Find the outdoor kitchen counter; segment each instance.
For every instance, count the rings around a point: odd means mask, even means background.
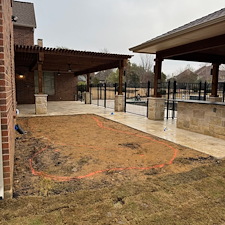
[[[183,129],[196,132],[199,133],[223,139],[225,139],[225,103],[223,102],[198,101],[192,100],[180,100],[179,102],[178,100],[177,113],[177,127]]]

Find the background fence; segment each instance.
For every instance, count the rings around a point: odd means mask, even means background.
[[[211,93],[212,85],[208,83],[177,83],[176,81],[172,82],[167,82],[161,83],[161,94],[165,101],[165,118],[176,118],[177,104],[177,100],[185,100],[204,101],[208,101]],[[141,83],[137,85],[123,84],[123,94],[125,98],[125,111],[128,112],[137,114],[147,116],[147,104],[148,106],[147,98],[153,96],[154,92],[153,84],[149,82],[147,83]],[[118,92],[118,84],[111,84],[101,83],[97,85],[90,84],[91,103],[102,107],[114,109],[114,103],[115,97]],[[78,100],[84,101],[84,93],[86,90],[86,85],[79,85],[77,88],[77,92]],[[218,94],[222,99],[223,103],[225,100],[225,83],[218,83]]]

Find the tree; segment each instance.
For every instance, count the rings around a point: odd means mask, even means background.
[[[140,78],[143,73],[144,73],[144,69],[140,66],[138,66],[134,63],[131,63],[129,62],[126,69],[126,79],[125,79],[127,83],[127,85],[132,86],[139,86],[140,82]]]
[[[154,64],[153,56],[149,54],[140,54],[141,61],[141,65],[139,65],[143,68],[143,72],[140,76],[140,82],[143,83],[147,83],[148,81],[153,82],[154,80],[153,66]]]
[[[107,84],[108,83],[113,83],[111,84],[118,83],[119,77],[119,70],[118,69],[115,71],[111,71],[111,72],[107,78],[106,79]]]
[[[141,61],[141,65],[146,72],[150,72],[150,71],[152,72],[153,67],[154,63],[153,56],[150,54],[140,54]]]

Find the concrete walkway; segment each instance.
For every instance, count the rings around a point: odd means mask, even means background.
[[[48,102],[48,114],[42,115],[45,116],[64,115],[87,114],[95,114],[131,127],[139,130],[173,142],[196,150],[202,152],[206,153],[212,156],[220,159],[225,157],[225,140],[220,139],[209,136],[196,133],[177,128],[176,127],[176,120],[171,119],[162,121],[156,121],[150,120],[145,117],[129,113],[118,113],[111,109],[107,109],[93,105],[86,105],[82,102],[70,101],[65,102]],[[17,105],[20,112],[19,117],[29,117],[35,116],[35,106],[31,104],[25,105]]]

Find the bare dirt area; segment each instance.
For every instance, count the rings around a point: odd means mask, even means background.
[[[217,160],[212,157],[144,133],[95,115],[77,115],[73,116],[63,116],[20,118],[16,121],[27,133],[23,135],[17,135],[16,146],[14,185],[14,199],[0,201],[1,216],[0,224],[113,224],[225,224],[225,218],[224,212],[225,206],[225,164],[223,160]]]

